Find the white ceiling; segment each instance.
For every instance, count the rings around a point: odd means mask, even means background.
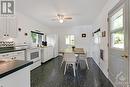
[[[42,23],[47,26],[52,27],[56,27],[54,28],[61,27],[69,27],[85,25],[91,25],[95,20],[101,11],[107,1],[108,0],[16,0],[16,10],[17,10],[25,14]],[[61,24],[56,21],[52,21],[51,19],[55,17],[57,13],[60,13],[68,16],[72,16],[73,19],[71,20],[66,21],[62,24]]]

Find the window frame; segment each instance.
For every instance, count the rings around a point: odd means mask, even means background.
[[[112,49],[119,50],[124,50],[125,48],[125,37],[124,40],[124,47],[123,48],[119,48],[118,46],[118,48],[113,46],[112,34],[117,33],[115,32],[125,31],[124,26],[124,9],[122,8],[118,9],[114,14],[115,14],[121,10],[122,10],[123,13],[119,16],[116,17],[116,19],[114,19],[114,21],[120,17],[123,16],[123,26],[118,28],[112,29],[113,25],[112,23],[114,22],[111,20],[113,18],[111,17],[115,15],[111,15],[110,19],[109,23],[110,21],[110,32],[109,30],[110,34],[110,38],[111,36],[110,41],[110,46]],[[124,36],[124,33],[123,34]]]
[[[65,44],[68,46],[75,46],[75,35],[73,34],[68,34],[66,35],[65,36]],[[74,40],[72,40],[70,39],[72,35],[73,37],[74,35]],[[68,44],[67,42],[67,38],[69,38]],[[73,43],[73,44],[72,45],[72,43]]]
[[[37,32],[36,31],[31,31],[31,39],[32,39],[32,42],[33,44],[42,44],[42,41],[43,41],[43,35],[44,35],[43,33]],[[36,41],[34,42],[34,40],[33,40],[33,34],[35,34],[37,36],[35,37]],[[39,40],[39,39],[41,39]],[[41,38],[40,38],[41,37]]]
[[[97,31],[93,32],[94,42],[94,44],[100,44],[101,42],[101,30],[99,28]],[[98,39],[98,41],[96,43],[96,39]]]

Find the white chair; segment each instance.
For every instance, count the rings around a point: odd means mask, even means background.
[[[79,54],[77,58],[78,58],[78,62],[80,60],[84,60],[86,64],[88,69],[89,69],[89,67],[87,59],[87,53],[86,50],[84,54]]]
[[[61,68],[62,66],[65,61],[64,54],[63,57],[61,64]]]
[[[73,67],[73,72],[75,77],[76,75],[76,59],[75,54],[71,52],[72,53],[64,53],[64,57],[65,65],[64,75],[65,75],[67,67],[67,66],[72,65]]]

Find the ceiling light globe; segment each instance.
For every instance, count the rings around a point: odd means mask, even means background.
[[[58,21],[61,23],[65,22],[61,19]]]

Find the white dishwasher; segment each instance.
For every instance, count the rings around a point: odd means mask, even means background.
[[[44,63],[53,58],[54,55],[53,54],[54,50],[53,52],[53,46],[46,46],[48,47],[41,48],[41,55],[42,63]]]

